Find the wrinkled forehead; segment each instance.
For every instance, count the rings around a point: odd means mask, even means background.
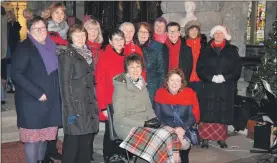
[[[133,25],[131,24],[127,24],[125,25],[124,25],[122,29],[124,30],[122,31],[135,31],[135,29]]]

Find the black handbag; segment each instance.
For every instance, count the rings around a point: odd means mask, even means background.
[[[256,148],[268,150],[270,147],[270,140],[271,130],[271,126],[267,125],[256,125],[254,128],[254,146],[252,147]]]
[[[160,127],[161,126],[161,122],[159,121],[157,117],[155,118],[153,118],[147,121],[145,121],[144,127],[152,128],[156,129]]]

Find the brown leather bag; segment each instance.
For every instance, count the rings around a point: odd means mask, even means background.
[[[254,120],[248,120],[247,125],[248,133],[247,134],[247,138],[252,139],[254,139],[254,129],[258,122]]]

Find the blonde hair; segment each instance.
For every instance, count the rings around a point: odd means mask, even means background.
[[[97,40],[95,40],[97,43],[102,44],[103,42],[103,37],[100,25],[98,21],[93,19],[91,19],[87,20],[84,24],[84,27],[87,31],[89,30],[87,30],[89,25],[91,24],[96,26],[98,29],[98,35]]]
[[[55,3],[55,2],[51,4],[48,8],[43,11],[41,17],[42,17],[46,20],[51,18],[51,16],[53,13],[54,12],[59,8],[61,8],[61,9],[64,13],[65,17],[64,15],[64,20],[68,19],[67,18],[66,13],[66,7],[61,3]]]

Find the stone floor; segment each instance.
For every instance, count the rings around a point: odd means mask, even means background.
[[[210,146],[209,149],[204,149],[197,147],[192,148],[189,158],[191,163],[255,163],[262,158],[266,158],[270,157],[269,155],[255,154],[250,153],[249,150],[252,149],[253,143],[252,139],[246,139],[245,135],[239,134],[235,134],[230,131],[230,136],[227,140],[228,148],[224,149],[219,148],[216,142],[210,142]],[[1,159],[3,163],[25,163],[24,159],[23,144],[18,142],[18,133],[16,125],[16,120],[15,107],[13,98],[13,94],[8,94],[6,107],[9,111],[2,112],[1,121],[1,127],[2,131],[1,135],[3,140],[10,143],[3,143],[1,147],[1,152],[2,156]],[[95,160],[93,163],[102,163],[103,161],[102,152],[103,146],[102,146],[104,130],[104,126],[101,122],[100,127],[100,132],[95,138],[94,142],[95,152],[94,156]],[[60,140],[59,147],[61,151],[61,145],[63,138],[62,134],[62,130],[60,130],[61,134],[58,135]],[[142,163],[146,161],[139,160],[138,163]],[[269,163],[264,161],[260,161],[260,163]]]

